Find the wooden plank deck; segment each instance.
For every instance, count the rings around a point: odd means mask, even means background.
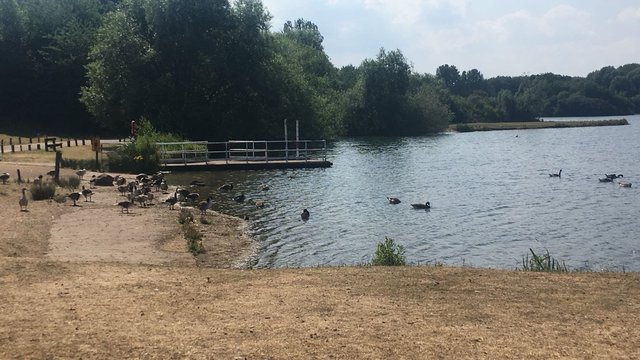
[[[161,169],[167,171],[214,171],[237,170],[252,170],[275,169],[317,168],[327,168],[333,165],[331,162],[321,159],[309,159],[269,160],[268,162],[263,160],[223,160],[210,160],[206,162],[189,162],[185,163],[179,162],[162,164]]]

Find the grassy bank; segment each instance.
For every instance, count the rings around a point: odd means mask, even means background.
[[[612,119],[608,120],[571,121],[542,121],[520,122],[508,122],[486,123],[451,124],[448,131],[463,132],[481,131],[504,130],[535,129],[552,128],[586,127],[595,126],[605,126],[628,125],[628,121],[625,119]]]

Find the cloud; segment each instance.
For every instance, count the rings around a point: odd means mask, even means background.
[[[617,17],[619,21],[627,23],[636,22],[640,21],[640,8],[626,8],[620,12]]]

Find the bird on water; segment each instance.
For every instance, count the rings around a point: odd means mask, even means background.
[[[310,215],[309,211],[307,209],[303,209],[302,213],[301,214],[301,218],[303,221],[307,221],[309,219]]]
[[[397,204],[401,203],[400,199],[399,199],[395,197],[387,197],[387,201],[388,200],[390,204]]]
[[[549,174],[549,177],[561,177],[561,175],[562,169],[560,169],[558,173],[553,173]]]
[[[430,209],[431,207],[430,203],[428,200],[427,202],[423,204],[421,203],[411,204],[411,206],[415,209]]]

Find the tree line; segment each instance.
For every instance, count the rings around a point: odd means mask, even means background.
[[[287,21],[279,30],[271,31],[271,16],[259,0],[120,0],[0,0],[0,120],[6,130],[57,131],[80,134],[126,134],[131,119],[148,119],[158,131],[178,134],[187,138],[212,140],[281,138],[284,118],[292,128],[298,119],[304,138],[323,137],[385,135],[417,135],[441,131],[450,123],[530,120],[544,116],[602,115],[638,113],[640,108],[640,64],[601,68],[584,78],[549,74],[485,79],[477,68],[461,72],[453,65],[440,65],[434,75],[416,73],[400,50],[381,50],[372,59],[365,59],[357,66],[335,67],[323,49],[323,37],[315,23],[302,19]]]

